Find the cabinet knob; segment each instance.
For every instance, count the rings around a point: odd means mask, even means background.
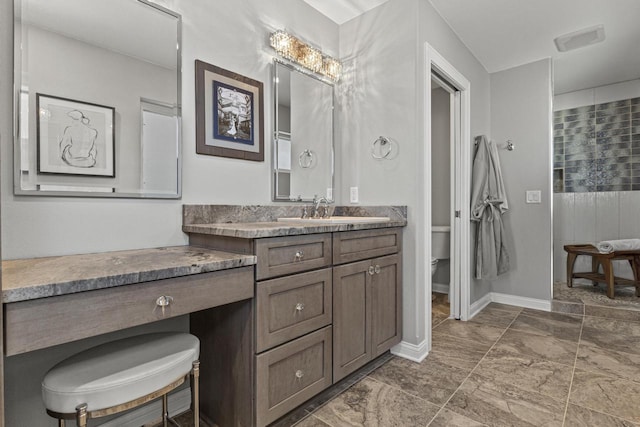
[[[304,303],[303,303],[300,302],[295,305],[295,309],[297,312],[301,312],[303,311],[305,307]]]
[[[173,301],[174,300],[172,296],[168,296],[162,295],[156,299],[156,305],[163,308],[168,307]]]
[[[381,270],[380,266],[378,265],[377,264],[374,268],[374,272],[377,274],[379,274]]]
[[[304,376],[304,372],[301,370],[297,370],[295,373],[295,377],[298,379],[300,379]]]
[[[302,261],[304,258],[304,252],[301,250],[300,250],[295,253],[295,261]]]
[[[373,266],[369,266],[368,270],[368,274],[373,275],[375,274],[375,270]]]

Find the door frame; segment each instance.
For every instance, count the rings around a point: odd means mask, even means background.
[[[454,122],[458,122],[459,126],[452,127],[452,170],[451,227],[451,276],[450,299],[452,303],[452,315],[462,320],[468,320],[470,309],[471,258],[470,219],[471,163],[472,140],[470,130],[470,83],[463,75],[429,44],[425,42],[424,81],[424,118],[423,137],[424,145],[423,166],[426,171],[431,165],[431,80],[433,69],[458,91],[454,99],[459,108],[451,107],[454,114]],[[425,331],[428,341],[428,348],[431,349],[431,296],[432,284],[429,259],[431,259],[431,225],[432,221],[431,174],[425,171],[421,197],[424,221],[424,226],[419,228],[424,234],[421,243],[425,245],[422,267],[418,273],[419,283],[426,283],[424,319]],[[459,217],[455,215],[456,211],[460,212]]]

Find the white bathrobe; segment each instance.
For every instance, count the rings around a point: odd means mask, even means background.
[[[484,136],[476,137],[477,149],[473,164],[472,179],[471,212],[471,220],[477,223],[476,228],[476,241],[475,254],[476,260],[475,279],[491,279],[510,270],[509,253],[507,249],[505,231],[502,216],[508,209],[508,205],[496,146]]]

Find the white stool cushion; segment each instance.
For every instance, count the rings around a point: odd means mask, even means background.
[[[54,366],[45,376],[42,383],[43,400],[47,409],[60,413],[74,413],[77,405],[84,403],[88,405],[87,411],[103,409],[131,401],[163,388],[175,380],[191,371],[193,361],[198,360],[200,343],[197,337],[186,333],[167,332],[141,335],[103,344],[78,353]]]

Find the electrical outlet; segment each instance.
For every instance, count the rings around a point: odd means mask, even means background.
[[[329,188],[326,189],[326,198],[331,201],[332,199],[333,201],[333,189],[329,187]]]
[[[358,187],[350,187],[350,203],[358,203],[359,201]]]

